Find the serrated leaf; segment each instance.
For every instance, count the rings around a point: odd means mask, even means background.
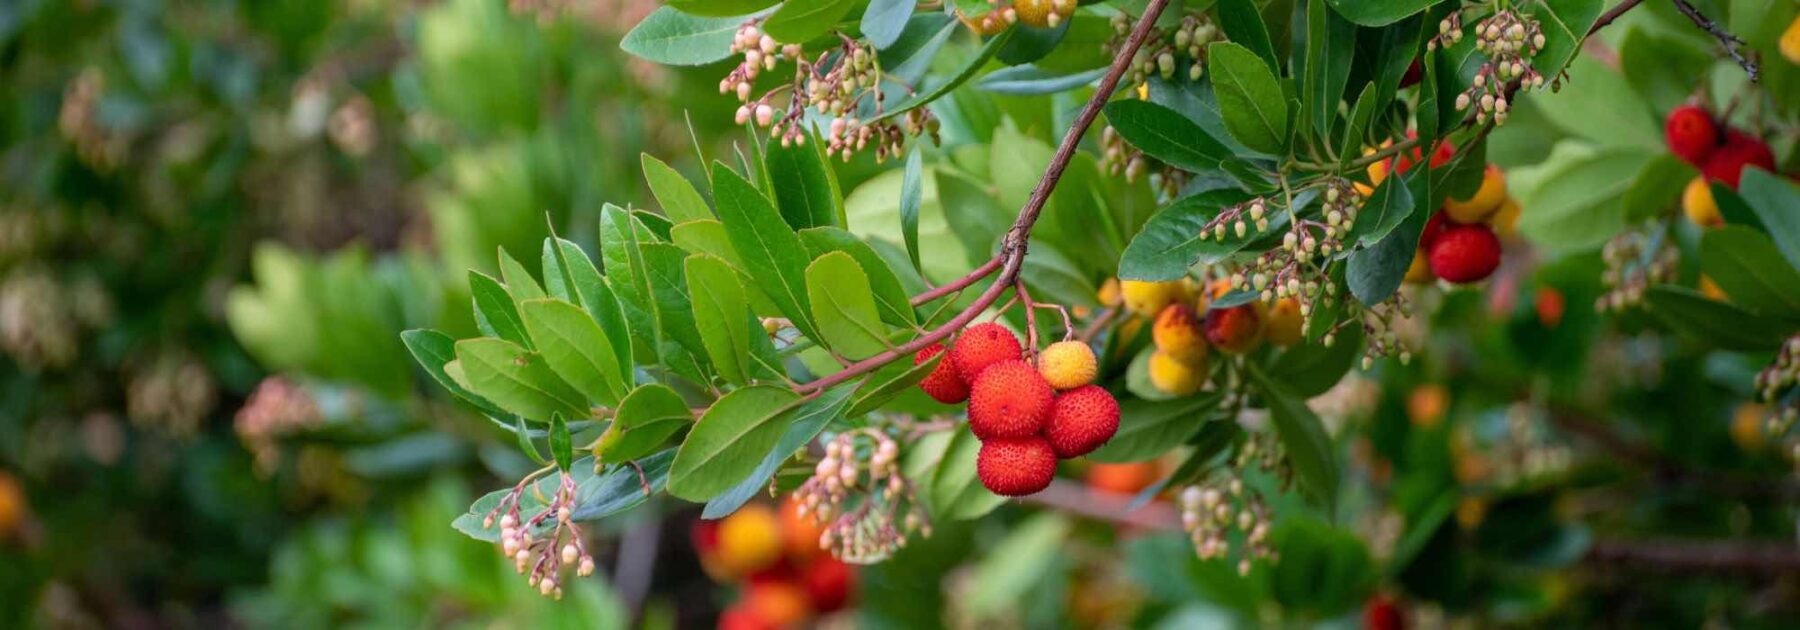
[[[714,219],[713,215],[705,200],[691,182],[665,163],[646,152],[640,155],[640,163],[652,194],[668,218],[677,224],[689,221]]]
[[[1226,128],[1234,138],[1249,148],[1271,154],[1280,154],[1285,150],[1288,140],[1288,102],[1280,83],[1267,64],[1253,52],[1241,45],[1228,42],[1216,42],[1208,46],[1208,71],[1211,75]]]
[[[849,254],[834,251],[818,257],[806,269],[806,286],[820,335],[817,339],[834,352],[851,359],[867,358],[886,349],[886,331],[881,322],[867,275]]]
[[[917,316],[910,303],[910,297],[897,275],[870,245],[858,239],[851,233],[842,229],[830,227],[805,229],[799,233],[811,256],[816,258],[832,251],[839,251],[851,256],[867,276],[882,320],[897,326],[911,326],[917,323]]]
[[[748,301],[737,273],[721,259],[701,254],[688,256],[685,262],[694,319],[707,354],[723,378],[736,385],[746,384],[752,371],[749,362],[750,334]]]
[[[550,368],[563,380],[594,402],[607,407],[615,406],[628,388],[610,341],[597,323],[585,312],[573,304],[552,298],[522,301],[519,307],[527,329],[534,339],[539,340],[539,353]]]
[[[586,402],[581,394],[562,381],[546,364],[542,358],[509,341],[495,338],[477,338],[458,341],[455,345],[456,355],[470,390],[501,407],[529,419],[547,421],[555,412],[581,418],[588,417]]]
[[[566,268],[573,284],[574,293],[579,296],[583,308],[600,327],[611,346],[622,384],[621,392],[635,382],[631,335],[624,312],[613,290],[580,247],[566,240],[558,239],[558,247],[562,250]]]
[[[639,459],[659,449],[672,436],[693,423],[693,415],[684,400],[673,390],[661,384],[647,384],[626,395],[617,408],[613,422],[602,435],[595,449],[595,456],[607,463],[620,463]]]
[[[716,165],[714,170],[715,194],[720,218],[734,247],[743,261],[743,269],[800,332],[809,338],[818,339],[818,330],[805,288],[808,259],[799,237],[783,220],[771,203],[746,180],[721,165]]]
[[[768,486],[769,480],[784,462],[809,443],[831,423],[843,417],[855,388],[844,386],[838,386],[821,393],[801,405],[794,413],[794,417],[772,451],[768,453],[751,474],[737,485],[709,501],[701,516],[706,519],[717,519],[731,514]]]
[[[1259,366],[1250,363],[1249,373],[1262,389],[1269,408],[1270,418],[1303,490],[1314,502],[1323,506],[1328,514],[1335,511],[1339,474],[1330,437],[1326,432],[1318,416],[1307,407],[1306,401],[1296,394],[1284,383],[1265,374]]]
[[[496,406],[468,389],[446,372],[446,365],[455,360],[455,339],[439,331],[428,329],[414,329],[402,332],[401,337],[408,350],[426,372],[438,383],[450,392],[488,415],[508,415]]]
[[[790,414],[800,396],[785,388],[769,386],[752,386],[735,390],[716,401],[694,426],[678,450],[671,474],[669,490],[674,496],[692,501],[706,501],[730,489],[748,476],[774,447],[790,421]]]
[[[663,65],[692,66],[703,65],[724,59],[731,54],[730,48],[737,31],[744,21],[743,17],[699,17],[684,13],[672,7],[661,7],[654,11],[630,31],[620,42],[620,48],[638,57]]]

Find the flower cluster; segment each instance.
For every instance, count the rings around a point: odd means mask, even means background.
[[[1473,79],[1471,87],[1457,98],[1456,105],[1459,112],[1477,104],[1476,120],[1479,125],[1491,118],[1497,124],[1504,124],[1509,112],[1506,84],[1516,80],[1522,87],[1541,88],[1545,77],[1529,64],[1530,60],[1545,46],[1546,39],[1534,17],[1503,8],[1475,25],[1475,47],[1488,57]],[[1440,34],[1431,42],[1432,46],[1452,44],[1462,40],[1461,13],[1457,12],[1441,21],[1439,27]]]
[[[825,457],[816,464],[814,475],[794,492],[801,516],[810,518],[824,527],[818,544],[844,562],[866,564],[883,560],[905,545],[907,536],[915,530],[929,536],[930,527],[909,481],[900,471],[898,443],[885,433],[874,428],[863,428],[839,434],[825,445]]]
[[[198,431],[202,422],[217,402],[217,386],[205,365],[185,351],[173,351],[160,354],[147,364],[131,370],[126,392],[128,417],[140,427],[156,428],[178,436],[190,436]]]
[[[109,171],[124,161],[129,145],[129,139],[106,128],[100,121],[98,112],[105,85],[104,76],[98,69],[88,67],[66,85],[59,113],[58,126],[63,134],[74,146],[81,161],[98,170]]]
[[[240,439],[252,453],[257,471],[266,475],[272,473],[278,463],[279,451],[275,442],[278,437],[308,428],[317,424],[321,418],[317,404],[309,393],[282,376],[271,376],[261,381],[234,419],[234,428]]]
[[[1338,287],[1326,274],[1325,264],[1334,255],[1346,250],[1345,238],[1350,232],[1364,199],[1348,179],[1332,178],[1323,182],[1322,205],[1315,219],[1289,208],[1288,228],[1279,247],[1266,251],[1229,277],[1233,288],[1258,292],[1263,302],[1272,303],[1289,297],[1298,301],[1302,320],[1309,320],[1315,311],[1336,302]],[[1201,228],[1201,235],[1223,241],[1228,232],[1239,239],[1268,230],[1270,225],[1267,201],[1259,198],[1225,209]]]
[[[1278,554],[1269,542],[1272,513],[1260,492],[1247,486],[1241,472],[1253,466],[1281,474],[1285,485],[1288,473],[1283,465],[1285,460],[1273,435],[1255,431],[1238,452],[1232,463],[1221,475],[1184,488],[1179,495],[1182,523],[1201,560],[1237,558],[1236,568],[1240,575],[1247,575],[1255,559],[1278,561]],[[1233,544],[1242,544],[1234,555]]]
[[[563,591],[559,583],[559,574],[565,565],[576,567],[576,575],[586,577],[595,571],[594,559],[587,553],[579,527],[573,522],[573,512],[576,500],[576,486],[572,476],[559,472],[559,481],[547,504],[535,514],[527,517],[521,513],[520,502],[532,477],[522,480],[484,519],[483,528],[492,528],[498,519],[502,552],[514,561],[517,573],[528,574],[528,583],[543,595],[560,599]],[[532,492],[541,490],[533,485]]]
[[[1609,240],[1602,248],[1603,260],[1606,266],[1601,277],[1608,290],[1596,301],[1597,312],[1618,311],[1642,303],[1644,289],[1651,285],[1673,281],[1678,270],[1679,250],[1660,234],[1653,236],[1640,232],[1632,231],[1620,234]]]
[[[1787,436],[1791,458],[1800,466],[1800,439],[1794,439],[1789,433],[1800,418],[1800,333],[1788,338],[1783,344],[1774,361],[1756,374],[1754,382],[1756,394],[1769,410],[1766,423],[1766,431],[1773,436]]]
[[[1099,165],[1109,174],[1116,177],[1121,176],[1128,182],[1135,182],[1154,166],[1156,170],[1150,174],[1150,184],[1160,199],[1165,201],[1175,199],[1191,177],[1189,173],[1178,168],[1157,161],[1131,145],[1122,138],[1110,124],[1102,128],[1101,143],[1102,157]]]
[[[882,72],[874,48],[840,35],[838,46],[809,58],[799,44],[781,44],[761,30],[754,19],[739,27],[731,48],[734,54],[743,54],[743,59],[720,83],[720,93],[735,94],[742,103],[736,112],[736,123],[769,128],[770,138],[786,146],[806,143],[810,127],[808,109],[829,118],[825,136],[827,155],[849,160],[854,154],[874,145],[878,162],[901,154],[906,136],[928,135],[936,141],[939,124],[926,108],[914,108],[898,116],[884,116],[887,95],[882,89]],[[785,60],[795,63],[794,80],[755,96],[753,82],[765,72],[773,71]]]
[[[1140,86],[1139,96],[1147,98],[1147,82],[1153,75],[1169,81],[1183,75],[1190,81],[1198,80],[1204,72],[1206,61],[1206,44],[1223,39],[1221,31],[1205,15],[1188,14],[1172,29],[1158,28],[1151,31],[1143,44],[1135,54],[1127,79],[1129,84]],[[1123,175],[1128,182],[1134,181],[1153,165],[1157,168],[1150,182],[1164,200],[1175,198],[1190,175],[1176,168],[1158,163],[1127,143],[1108,125],[1102,131],[1102,167],[1115,176]],[[1130,33],[1132,20],[1122,13],[1114,16],[1112,23],[1114,34],[1102,47],[1107,56],[1115,56],[1124,45]]]

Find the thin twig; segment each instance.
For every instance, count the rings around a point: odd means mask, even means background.
[[[1677,9],[1693,23],[1716,39],[1731,58],[1747,72],[1749,82],[1755,83],[1759,81],[1759,68],[1756,62],[1745,57],[1739,49],[1745,42],[1702,14],[1686,0],[1672,0]]]
[[[1088,102],[1076,117],[1039,182],[1006,235],[1000,253],[959,282],[968,286],[998,267],[999,275],[976,300],[943,325],[898,347],[853,363],[836,373],[799,386],[795,390],[801,393],[819,392],[877,369],[897,359],[939,342],[970,323],[984,310],[996,302],[1018,278],[1027,248],[1028,236],[1086,132],[1116,89],[1121,78],[1169,0],[1152,0]],[[953,283],[932,291],[939,291],[957,284]]]
[[[1597,540],[1589,550],[1586,561],[1593,564],[1617,564],[1670,572],[1713,572],[1791,575],[1800,574],[1800,549],[1790,542],[1693,541],[1683,540],[1655,539],[1638,541],[1610,540]]]

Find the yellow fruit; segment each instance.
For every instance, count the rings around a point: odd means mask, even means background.
[[[1707,298],[1717,301],[1729,301],[1726,293],[1708,276],[1701,275],[1699,279],[1698,286],[1699,291]]]
[[[1404,282],[1414,284],[1428,284],[1434,281],[1435,277],[1431,269],[1423,251],[1415,251],[1415,255],[1403,279]]]
[[[1778,46],[1781,55],[1791,63],[1800,64],[1800,17],[1797,17],[1780,36]]]
[[[14,477],[4,471],[0,471],[0,539],[4,539],[15,530],[24,512],[25,500],[22,490]]]
[[[1439,426],[1448,408],[1448,390],[1440,384],[1426,384],[1415,387],[1410,393],[1406,405],[1409,420],[1416,426],[1423,428],[1430,428]]]
[[[1455,455],[1453,474],[1460,484],[1470,486],[1479,484],[1487,480],[1491,471],[1491,467],[1487,458],[1482,454],[1470,451],[1465,451]]]
[[[973,32],[980,36],[990,36],[998,34],[1006,29],[1009,25],[1008,21],[1004,18],[1001,10],[991,10],[977,17],[969,17],[958,10],[957,17]]]
[[[1521,211],[1521,207],[1515,198],[1509,196],[1501,205],[1497,212],[1490,218],[1491,225],[1498,236],[1504,239],[1514,237],[1517,232],[1517,224]]]
[[[809,514],[801,514],[800,509],[803,504],[791,494],[783,503],[781,513],[781,533],[788,556],[803,564],[824,553],[820,543],[824,528]]]
[[[1181,281],[1157,282],[1126,280],[1121,282],[1121,291],[1126,307],[1137,314],[1147,317],[1155,317],[1169,304],[1181,300],[1186,288]]]
[[[1160,352],[1174,359],[1191,364],[1201,364],[1206,360],[1208,349],[1202,333],[1200,320],[1194,310],[1186,304],[1170,304],[1164,308],[1158,316],[1152,330],[1153,343]]]
[[[1442,208],[1450,220],[1466,224],[1486,221],[1498,210],[1508,197],[1504,174],[1496,165],[1488,164],[1484,171],[1481,184],[1473,196],[1466,200],[1446,199]]]
[[[1735,410],[1729,430],[1732,439],[1745,453],[1759,453],[1767,446],[1767,436],[1764,429],[1764,424],[1768,416],[1767,407],[1754,403],[1742,403]]]
[[[1099,289],[1097,293],[1097,299],[1101,305],[1109,307],[1116,306],[1122,303],[1122,297],[1120,283],[1117,278],[1108,278]]]
[[[1012,8],[1018,21],[1032,27],[1041,28],[1054,28],[1069,17],[1074,8],[1075,0],[1013,0]]]
[[[1270,343],[1279,347],[1290,347],[1300,342],[1303,337],[1304,319],[1300,312],[1300,303],[1292,297],[1279,299],[1268,311],[1266,320],[1265,339]]]
[[[1714,199],[1705,176],[1696,176],[1685,188],[1682,197],[1683,212],[1690,221],[1702,227],[1715,227],[1723,224],[1724,220]]]
[[[1456,518],[1460,527],[1465,530],[1473,530],[1484,520],[1487,509],[1487,502],[1483,499],[1471,497],[1465,497],[1460,500],[1456,510]]]
[[[1198,365],[1193,365],[1175,358],[1159,350],[1150,356],[1148,375],[1152,385],[1158,390],[1171,395],[1182,396],[1189,395],[1199,391],[1205,382],[1206,366],[1204,360]]]
[[[1374,192],[1374,188],[1380,185],[1389,173],[1389,160],[1384,159],[1368,165],[1366,171],[1371,183],[1367,184],[1355,183],[1354,187],[1362,197],[1367,198]],[[1372,155],[1378,151],[1374,148],[1365,148],[1363,152],[1364,156]],[[1383,148],[1391,145],[1391,140],[1382,144]]]
[[[1053,343],[1040,352],[1037,358],[1038,369],[1046,381],[1056,390],[1067,390],[1091,383],[1097,374],[1097,360],[1092,350],[1086,343],[1072,340]]]
[[[767,505],[753,503],[744,506],[720,522],[716,553],[717,565],[722,572],[731,577],[741,577],[768,567],[777,561],[783,553],[783,542],[778,517]]]

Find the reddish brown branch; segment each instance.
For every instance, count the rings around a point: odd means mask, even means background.
[[[1086,132],[1116,89],[1121,78],[1131,64],[1136,52],[1151,31],[1157,18],[1168,4],[1168,0],[1152,0],[1101,81],[1094,94],[1079,113],[1053,156],[1045,172],[1005,237],[999,254],[964,278],[920,295],[928,301],[970,285],[998,269],[999,275],[975,301],[943,325],[900,346],[851,364],[839,372],[798,386],[795,390],[801,393],[818,392],[872,371],[942,340],[964,327],[997,301],[1018,278],[1027,247],[1028,236]],[[916,297],[913,304],[923,303]]]
[[[1611,540],[1596,541],[1587,554],[1586,561],[1592,564],[1616,564],[1669,572],[1707,572],[1750,573],[1766,575],[1800,575],[1800,548],[1791,543],[1768,543],[1725,541],[1698,541],[1658,539],[1637,541]]]

